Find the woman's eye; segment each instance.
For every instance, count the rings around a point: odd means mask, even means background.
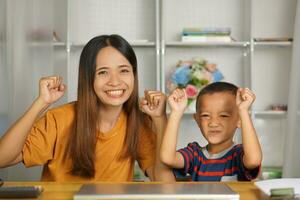
[[[131,72],[127,69],[123,69],[122,68],[121,73],[126,73]]]
[[[201,117],[206,118],[210,116],[206,114],[202,114]]]
[[[109,73],[106,71],[100,71],[99,70],[98,75],[105,75]]]

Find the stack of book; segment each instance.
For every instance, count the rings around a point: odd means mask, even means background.
[[[183,29],[181,38],[182,42],[231,42],[232,40],[230,36],[231,32],[231,29],[229,28],[198,28],[195,27],[191,28],[185,28]]]

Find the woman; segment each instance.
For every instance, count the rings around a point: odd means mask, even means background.
[[[165,127],[166,118],[165,111],[165,97],[161,92],[153,91],[145,91],[145,97],[138,103],[138,84],[137,61],[134,51],[127,41],[118,35],[103,35],[91,39],[84,47],[80,57],[78,84],[78,97],[77,101],[50,110],[36,122],[37,117],[52,104],[62,97],[66,89],[60,77],[54,76],[42,78],[39,84],[39,95],[25,114],[13,125],[7,131],[0,141],[0,167],[6,167],[23,161],[26,167],[38,165],[44,165],[42,176],[42,181],[131,181],[133,177],[134,160],[137,160],[142,170],[148,175],[151,180],[160,180],[160,177],[167,168],[161,164],[155,152],[159,152],[161,137]]]

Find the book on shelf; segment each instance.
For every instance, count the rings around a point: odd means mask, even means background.
[[[257,42],[292,42],[293,40],[293,38],[283,37],[278,37],[274,38],[254,38],[254,41]]]
[[[205,27],[201,28],[197,27],[191,27],[187,28],[183,28],[182,35],[230,35],[231,33],[231,29],[226,27],[225,28],[221,27]]]
[[[230,36],[231,30],[230,28],[214,27],[216,28],[206,27],[201,28],[197,27],[191,27],[189,28],[183,28],[183,30],[181,36],[181,41],[184,42],[231,42],[232,40],[232,38]]]
[[[230,36],[217,36],[205,35],[189,36],[184,36],[184,34],[181,38],[181,41],[184,42],[231,42],[232,40]]]

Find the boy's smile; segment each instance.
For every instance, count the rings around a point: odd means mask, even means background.
[[[200,100],[198,110],[194,117],[203,135],[209,143],[209,147],[211,147],[217,151],[223,150],[231,146],[234,134],[236,129],[239,125],[239,120],[238,109],[236,105],[236,97],[228,92],[218,92],[216,93],[203,95]]]

